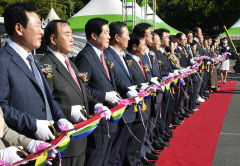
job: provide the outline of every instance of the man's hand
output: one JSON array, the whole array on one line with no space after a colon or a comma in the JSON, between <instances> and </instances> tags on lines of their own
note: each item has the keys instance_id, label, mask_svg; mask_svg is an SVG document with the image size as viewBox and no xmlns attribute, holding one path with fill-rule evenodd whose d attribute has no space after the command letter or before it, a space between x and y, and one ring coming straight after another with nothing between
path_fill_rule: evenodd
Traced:
<instances>
[{"instance_id":1,"label":"man's hand","mask_svg":"<svg viewBox=\"0 0 240 166\"><path fill-rule=\"evenodd\" d=\"M119 103L120 98L116 95L118 95L117 92L113 91L109 91L111 92L106 92L105 99L105 101L109 103L109 104L115 106L113 105L118 105Z\"/></svg>"},{"instance_id":2,"label":"man's hand","mask_svg":"<svg viewBox=\"0 0 240 166\"><path fill-rule=\"evenodd\" d=\"M136 104L140 103L139 102L138 92L135 90L131 90L127 92L127 97L130 98L134 98Z\"/></svg>"},{"instance_id":3,"label":"man's hand","mask_svg":"<svg viewBox=\"0 0 240 166\"><path fill-rule=\"evenodd\" d=\"M74 128L73 124L66 119L61 119L57 121L57 124L59 128L63 131L65 131L70 130Z\"/></svg>"},{"instance_id":4,"label":"man's hand","mask_svg":"<svg viewBox=\"0 0 240 166\"><path fill-rule=\"evenodd\" d=\"M101 114L101 118L105 118L107 120L111 118L111 112L109 108L105 106L102 105L102 103L99 103L95 105L94 108L94 114L99 114L100 113Z\"/></svg>"},{"instance_id":5,"label":"man's hand","mask_svg":"<svg viewBox=\"0 0 240 166\"><path fill-rule=\"evenodd\" d=\"M50 124L50 121L53 125L54 121L42 120L37 120L36 122L37 126L37 130L35 134L35 137L39 140L48 141L46 140L51 140L55 139L55 137L49 128Z\"/></svg>"},{"instance_id":6,"label":"man's hand","mask_svg":"<svg viewBox=\"0 0 240 166\"><path fill-rule=\"evenodd\" d=\"M2 149L0 149L0 158L1 160L6 162L9 163L13 163L17 162L21 160L22 160L24 159L20 158L18 154L16 153L19 152L18 148L14 146L10 146L10 147ZM23 147L19 146L19 148L23 149Z\"/></svg>"},{"instance_id":7,"label":"man's hand","mask_svg":"<svg viewBox=\"0 0 240 166\"><path fill-rule=\"evenodd\" d=\"M73 105L75 106L71 106L71 118L70 116L71 121L75 122L73 123L80 122L87 120L86 117L85 118L81 111L82 110L83 110L82 106L80 105Z\"/></svg>"}]
</instances>

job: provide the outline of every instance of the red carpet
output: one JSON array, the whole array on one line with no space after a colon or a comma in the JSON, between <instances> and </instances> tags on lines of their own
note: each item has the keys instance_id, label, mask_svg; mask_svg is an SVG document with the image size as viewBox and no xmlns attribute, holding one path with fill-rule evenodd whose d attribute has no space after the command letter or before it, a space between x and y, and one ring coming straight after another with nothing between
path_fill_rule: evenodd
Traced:
<instances>
[{"instance_id":1,"label":"red carpet","mask_svg":"<svg viewBox=\"0 0 240 166\"><path fill-rule=\"evenodd\" d=\"M185 119L183 125L177 127L174 131L174 137L171 141L172 145L166 148L160 156L160 158L158 162L158 166L211 166L215 150L224 119L229 105L234 91L237 85L237 81L228 81L227 84L222 84L219 92L211 94L211 97L205 102L201 104L198 111L189 118Z\"/></svg>"}]
</instances>

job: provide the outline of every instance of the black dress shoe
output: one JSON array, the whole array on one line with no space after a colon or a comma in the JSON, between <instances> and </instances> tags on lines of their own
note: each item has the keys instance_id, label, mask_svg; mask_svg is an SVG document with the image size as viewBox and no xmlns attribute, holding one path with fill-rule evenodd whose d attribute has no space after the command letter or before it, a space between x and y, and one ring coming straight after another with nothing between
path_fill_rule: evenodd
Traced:
<instances>
[{"instance_id":1,"label":"black dress shoe","mask_svg":"<svg viewBox=\"0 0 240 166\"><path fill-rule=\"evenodd\" d=\"M176 129L178 127L176 126L170 126L169 129Z\"/></svg>"},{"instance_id":2,"label":"black dress shoe","mask_svg":"<svg viewBox=\"0 0 240 166\"><path fill-rule=\"evenodd\" d=\"M170 141L170 137L164 134L165 135L161 135L161 139L162 138L164 142L169 142Z\"/></svg>"},{"instance_id":3,"label":"black dress shoe","mask_svg":"<svg viewBox=\"0 0 240 166\"><path fill-rule=\"evenodd\" d=\"M175 121L171 124L176 125L182 125L181 121Z\"/></svg>"},{"instance_id":4,"label":"black dress shoe","mask_svg":"<svg viewBox=\"0 0 240 166\"><path fill-rule=\"evenodd\" d=\"M152 165L156 165L156 161L149 161L146 157L142 157L144 158L141 158L141 162L145 165L152 166Z\"/></svg>"},{"instance_id":5,"label":"black dress shoe","mask_svg":"<svg viewBox=\"0 0 240 166\"><path fill-rule=\"evenodd\" d=\"M166 146L170 146L171 144L171 143L163 141L158 144L160 144Z\"/></svg>"},{"instance_id":6,"label":"black dress shoe","mask_svg":"<svg viewBox=\"0 0 240 166\"><path fill-rule=\"evenodd\" d=\"M158 144L153 144L152 147L156 150L164 150L165 149L164 145Z\"/></svg>"},{"instance_id":7,"label":"black dress shoe","mask_svg":"<svg viewBox=\"0 0 240 166\"><path fill-rule=\"evenodd\" d=\"M146 156L146 158L149 160L158 160L159 158L160 157L153 155L155 154L149 153L147 151Z\"/></svg>"},{"instance_id":8,"label":"black dress shoe","mask_svg":"<svg viewBox=\"0 0 240 166\"><path fill-rule=\"evenodd\" d=\"M194 114L194 111L187 109L189 110L186 110L187 113Z\"/></svg>"},{"instance_id":9,"label":"black dress shoe","mask_svg":"<svg viewBox=\"0 0 240 166\"><path fill-rule=\"evenodd\" d=\"M205 100L207 100L209 98L206 96L201 97Z\"/></svg>"},{"instance_id":10,"label":"black dress shoe","mask_svg":"<svg viewBox=\"0 0 240 166\"><path fill-rule=\"evenodd\" d=\"M179 114L178 119L182 121L183 120L185 119L184 116L180 115Z\"/></svg>"},{"instance_id":11,"label":"black dress shoe","mask_svg":"<svg viewBox=\"0 0 240 166\"><path fill-rule=\"evenodd\" d=\"M161 151L151 150L151 153L155 155L160 155L162 152Z\"/></svg>"},{"instance_id":12,"label":"black dress shoe","mask_svg":"<svg viewBox=\"0 0 240 166\"><path fill-rule=\"evenodd\" d=\"M139 162L138 161L137 166L143 166L145 165L141 162Z\"/></svg>"},{"instance_id":13,"label":"black dress shoe","mask_svg":"<svg viewBox=\"0 0 240 166\"><path fill-rule=\"evenodd\" d=\"M186 113L182 113L182 116L186 117L184 118L189 118L190 117L189 113L185 112Z\"/></svg>"}]
</instances>

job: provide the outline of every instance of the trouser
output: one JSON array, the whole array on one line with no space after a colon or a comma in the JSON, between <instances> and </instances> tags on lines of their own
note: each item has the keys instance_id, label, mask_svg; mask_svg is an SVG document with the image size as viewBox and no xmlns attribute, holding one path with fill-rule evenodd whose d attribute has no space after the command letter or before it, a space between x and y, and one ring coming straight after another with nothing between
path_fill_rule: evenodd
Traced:
<instances>
[{"instance_id":1,"label":"trouser","mask_svg":"<svg viewBox=\"0 0 240 166\"><path fill-rule=\"evenodd\" d=\"M82 154L78 156L68 157L63 157L61 160L61 164L64 166L84 166L85 158L85 152L83 153ZM52 162L53 166L59 166L59 160L53 160Z\"/></svg>"},{"instance_id":2,"label":"trouser","mask_svg":"<svg viewBox=\"0 0 240 166\"><path fill-rule=\"evenodd\" d=\"M105 121L105 119L102 119L99 124L98 126L93 133L88 136L88 142L86 155L85 166L102 166L104 160L108 160L106 154L109 154L109 152L111 149L112 141L111 139L116 131L117 127L117 123L110 123ZM108 134L107 126L108 124L109 128L109 132ZM109 138L109 133L110 135L111 138Z\"/></svg>"},{"instance_id":3,"label":"trouser","mask_svg":"<svg viewBox=\"0 0 240 166\"><path fill-rule=\"evenodd\" d=\"M108 162L105 162L104 166L122 166L123 164L127 149L127 145L129 141L131 135L130 134L131 130L130 132L129 129L132 128L132 123L128 123L126 124L122 121L121 121L118 126L118 128L113 138L114 140L112 145L112 149L111 149Z\"/></svg>"}]
</instances>

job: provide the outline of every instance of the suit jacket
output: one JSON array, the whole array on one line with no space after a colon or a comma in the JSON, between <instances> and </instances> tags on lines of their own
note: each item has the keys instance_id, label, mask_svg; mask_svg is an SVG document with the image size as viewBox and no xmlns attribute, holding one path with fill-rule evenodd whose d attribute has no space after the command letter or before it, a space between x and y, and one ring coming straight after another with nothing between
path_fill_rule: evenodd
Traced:
<instances>
[{"instance_id":1,"label":"suit jacket","mask_svg":"<svg viewBox=\"0 0 240 166\"><path fill-rule=\"evenodd\" d=\"M136 61L129 55L127 53L126 58L127 61L131 61L133 63L128 63L129 68L132 74L133 79L136 84L139 85L142 83L146 83L148 82L147 80L151 78L148 78L148 74L147 76L145 71L145 74L147 78L145 80L145 78L140 67ZM147 120L147 117L150 117L151 110L149 109L148 108L145 112L146 116L142 115L143 119L143 120ZM139 120L141 119L141 116L139 112L137 112L137 116L136 119ZM150 103L152 101L148 102ZM152 99L148 99L150 100Z\"/></svg>"},{"instance_id":2,"label":"suit jacket","mask_svg":"<svg viewBox=\"0 0 240 166\"><path fill-rule=\"evenodd\" d=\"M189 54L187 58L182 52L179 47L175 50L176 53L181 55L180 59L179 57L181 67L184 67L185 68L191 65L190 62L190 56ZM187 54L187 52L184 53Z\"/></svg>"},{"instance_id":3,"label":"suit jacket","mask_svg":"<svg viewBox=\"0 0 240 166\"><path fill-rule=\"evenodd\" d=\"M75 63L80 72L86 72L88 73L86 87L88 91L88 93L96 99L108 106L113 107L106 102L105 103L105 98L106 92L115 91L117 91L117 87L122 90L125 95L129 88L125 88L122 84L123 83L117 83L117 86L116 83L117 81L115 76L111 69L109 69L109 72L111 80L109 80L109 79L103 65L95 51L89 44L85 44L87 45L80 51L75 60ZM111 135L112 134L116 132L117 123L108 123L108 126L105 120L102 120L95 131L95 133L102 134L107 134L109 130ZM95 137L91 137L89 142L91 141L92 145L97 142L95 139ZM109 125L109 129L108 128Z\"/></svg>"},{"instance_id":4,"label":"suit jacket","mask_svg":"<svg viewBox=\"0 0 240 166\"><path fill-rule=\"evenodd\" d=\"M56 56L54 55L49 51L41 60L43 64L46 64L51 65L52 69L52 77L47 79L48 82L52 90L53 95L55 100L63 111L63 112L69 121L70 121L71 113L71 106L75 105L79 105L86 106L84 107L92 113L93 113L93 111L94 105L99 101L97 101L87 94L84 83L79 78L78 81L82 90L80 90L80 89L75 81L72 77L69 72ZM64 155L64 157L74 156L82 154L86 149L87 141L86 137L80 140L71 140L70 144L67 150ZM70 61L71 66L73 69L78 79L78 72L79 74L77 67ZM85 112L82 112L83 115L85 115Z\"/></svg>"},{"instance_id":5,"label":"suit jacket","mask_svg":"<svg viewBox=\"0 0 240 166\"><path fill-rule=\"evenodd\" d=\"M6 147L13 146L23 146L24 149L26 149L29 144L30 143L32 139L28 138L25 136L20 134L13 130L9 128L5 122L4 123L3 129L2 127L1 129L3 133L3 135L4 136L0 137L0 149L2 149ZM3 119L3 113L1 107L0 110L0 118Z\"/></svg>"},{"instance_id":6,"label":"suit jacket","mask_svg":"<svg viewBox=\"0 0 240 166\"><path fill-rule=\"evenodd\" d=\"M162 77L166 76L170 73L172 73L174 69L173 66L166 56L165 54L160 51L157 51L156 54L157 57L159 62L160 62L159 65L160 65L161 75Z\"/></svg>"},{"instance_id":7,"label":"suit jacket","mask_svg":"<svg viewBox=\"0 0 240 166\"><path fill-rule=\"evenodd\" d=\"M13 49L6 43L4 47L0 49L0 81L0 93L1 91L0 100L0 104L3 110L4 114L4 118L9 127L20 133L21 133L31 138L34 138L34 135L37 129L36 123L36 119L46 120L46 111L44 97L42 92L33 74L21 57L17 53L14 49ZM41 75L46 94L54 121L58 120L65 117L62 111L57 104L53 99L52 95L51 90L40 68L41 64L35 56L34 59Z\"/></svg>"},{"instance_id":8,"label":"suit jacket","mask_svg":"<svg viewBox=\"0 0 240 166\"><path fill-rule=\"evenodd\" d=\"M204 56L205 54L205 53L200 43L198 41L197 44L197 50L199 54L199 56Z\"/></svg>"},{"instance_id":9,"label":"suit jacket","mask_svg":"<svg viewBox=\"0 0 240 166\"><path fill-rule=\"evenodd\" d=\"M78 68L80 72L87 72L88 74L87 79L88 77L88 81L86 85L87 89L91 96L103 103L107 104L109 103L105 103L105 96L106 92L115 91L117 91L117 88L121 89L125 95L129 89L122 84L121 80L117 79L113 72L111 68L108 68L111 80L109 80L106 72L100 59L97 55L93 48L88 44L86 44L86 45L80 52L77 56L75 62L75 63Z\"/></svg>"},{"instance_id":10,"label":"suit jacket","mask_svg":"<svg viewBox=\"0 0 240 166\"><path fill-rule=\"evenodd\" d=\"M134 85L134 83L131 72L129 69L127 64L125 60L125 62L128 69L129 73L127 71L125 67L118 54L110 47L104 51L104 54L106 57L107 62L111 62L114 63L112 70L117 78L121 79L122 83L127 87ZM136 113L134 112L133 111L133 106L128 106L123 115L124 118L127 123L130 123L134 121L136 117ZM121 89L118 89L118 91L123 98L126 98L127 96L121 92Z\"/></svg>"}]
</instances>

